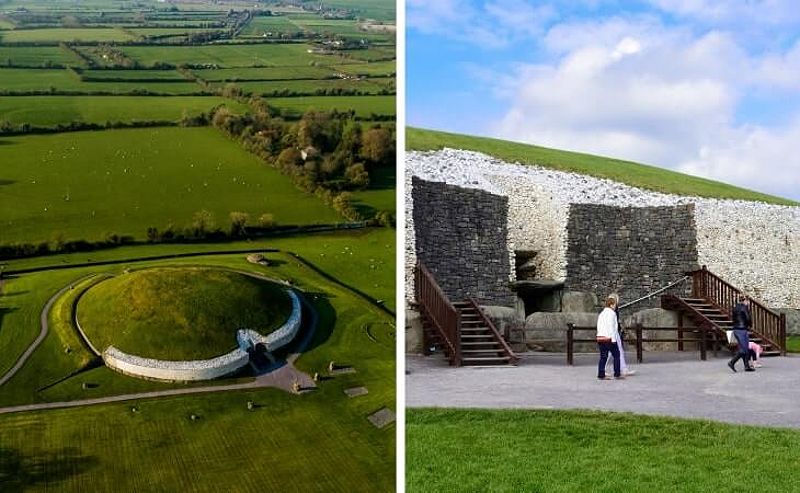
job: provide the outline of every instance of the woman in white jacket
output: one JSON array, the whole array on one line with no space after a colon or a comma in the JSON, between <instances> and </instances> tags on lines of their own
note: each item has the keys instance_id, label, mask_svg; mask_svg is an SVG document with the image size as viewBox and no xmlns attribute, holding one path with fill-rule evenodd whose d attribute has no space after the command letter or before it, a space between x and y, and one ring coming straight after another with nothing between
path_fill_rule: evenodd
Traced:
<instances>
[{"instance_id":1,"label":"woman in white jacket","mask_svg":"<svg viewBox=\"0 0 800 493\"><path fill-rule=\"evenodd\" d=\"M606 300L605 307L598 317L597 324L597 342L600 352L600 358L598 366L598 379L604 380L610 378L605 375L606 362L610 351L613 358L614 378L625 378L621 375L620 360L620 352L617 343L619 339L618 324L617 314L615 310L617 305L616 296L611 294Z\"/></svg>"}]
</instances>

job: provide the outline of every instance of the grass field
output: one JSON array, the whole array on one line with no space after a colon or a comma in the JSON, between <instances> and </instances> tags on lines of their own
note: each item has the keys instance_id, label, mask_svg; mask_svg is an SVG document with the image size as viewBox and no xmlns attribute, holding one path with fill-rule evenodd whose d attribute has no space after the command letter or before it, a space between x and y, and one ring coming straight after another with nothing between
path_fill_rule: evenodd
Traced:
<instances>
[{"instance_id":1,"label":"grass field","mask_svg":"<svg viewBox=\"0 0 800 493\"><path fill-rule=\"evenodd\" d=\"M372 80L355 80L329 79L327 80L295 80L273 81L252 81L238 82L235 84L246 93L251 94L268 94L285 93L314 94L319 90L352 90L367 94L378 94L385 86L379 83L384 81L378 78L377 82ZM211 87L224 87L225 83L219 83Z\"/></svg>"},{"instance_id":2,"label":"grass field","mask_svg":"<svg viewBox=\"0 0 800 493\"><path fill-rule=\"evenodd\" d=\"M127 41L135 38L119 28L45 28L43 29L31 29L7 31L0 33L0 41L5 43L36 42L80 41L84 42L95 41L109 42L110 41Z\"/></svg>"},{"instance_id":3,"label":"grass field","mask_svg":"<svg viewBox=\"0 0 800 493\"><path fill-rule=\"evenodd\" d=\"M334 68L338 71L355 75L378 76L386 76L396 74L396 65L395 61L384 61L382 62L376 62L357 64L352 64L335 67Z\"/></svg>"},{"instance_id":4,"label":"grass field","mask_svg":"<svg viewBox=\"0 0 800 493\"><path fill-rule=\"evenodd\" d=\"M139 356L167 360L183 360L206 359L222 355L237 347L236 330L246 327L265 335L280 327L291 314L291 302L283 287L230 271L196 268L154 268L125 273L100 283L86 292L77 306L80 323L88 337L100 352L112 345L125 352Z\"/></svg>"},{"instance_id":5,"label":"grass field","mask_svg":"<svg viewBox=\"0 0 800 493\"><path fill-rule=\"evenodd\" d=\"M800 336L794 335L786 335L787 349L788 352L796 353L800 353Z\"/></svg>"},{"instance_id":6,"label":"grass field","mask_svg":"<svg viewBox=\"0 0 800 493\"><path fill-rule=\"evenodd\" d=\"M179 121L184 114L195 115L209 110L218 105L224 105L236 113L245 111L245 106L235 101L214 96L183 96L167 97L145 96L0 96L0 119L16 124L27 123L38 126L49 126L74 122L83 122L92 123L146 121Z\"/></svg>"},{"instance_id":7,"label":"grass field","mask_svg":"<svg viewBox=\"0 0 800 493\"><path fill-rule=\"evenodd\" d=\"M228 214L233 211L248 212L254 219L265 213L272 213L279 224L330 223L340 221L339 216L320 201L297 190L287 177L261 163L256 157L212 128L157 128L64 133L51 135L0 138L0 171L3 181L0 207L0 243L19 241L47 241L61 233L67 238L97 239L110 232L143 238L148 227L188 226L196 212L205 209L212 213L220 227L228 228Z\"/></svg>"},{"instance_id":8,"label":"grass field","mask_svg":"<svg viewBox=\"0 0 800 493\"><path fill-rule=\"evenodd\" d=\"M66 69L28 69L0 68L0 91L20 92L33 91L48 91L52 90L82 92L87 92L99 91L111 93L130 93L134 91L149 91L154 93L175 94L197 93L202 91L202 87L194 82L150 82L132 81L84 82L77 76Z\"/></svg>"},{"instance_id":9,"label":"grass field","mask_svg":"<svg viewBox=\"0 0 800 493\"><path fill-rule=\"evenodd\" d=\"M228 45L196 46L127 46L122 48L123 52L131 58L147 66L160 62L176 65L187 64L213 64L222 67L277 66L307 66L313 62L330 65L341 63L341 58L310 54L306 51L312 47L306 44L242 45L230 44Z\"/></svg>"},{"instance_id":10,"label":"grass field","mask_svg":"<svg viewBox=\"0 0 800 493\"><path fill-rule=\"evenodd\" d=\"M54 46L36 47L20 47L0 46L0 65L6 65L12 63L16 65L39 66L43 66L49 62L55 64L81 66L83 65L83 61L70 51L61 47Z\"/></svg>"},{"instance_id":11,"label":"grass field","mask_svg":"<svg viewBox=\"0 0 800 493\"><path fill-rule=\"evenodd\" d=\"M763 201L769 203L789 205L798 205L796 202L748 190L711 180L695 177L648 165L598 156L535 146L483 137L479 137L413 128L406 128L407 148L411 150L435 150L447 147L481 152L509 162L517 162L615 180L629 185L659 192L693 196Z\"/></svg>"},{"instance_id":12,"label":"grass field","mask_svg":"<svg viewBox=\"0 0 800 493\"><path fill-rule=\"evenodd\" d=\"M217 69L195 70L194 73L202 79L209 81L234 81L257 80L277 80L300 79L323 79L328 78L340 70L332 67L300 66L294 66L292 67L265 67L251 68L247 67L228 69Z\"/></svg>"},{"instance_id":13,"label":"grass field","mask_svg":"<svg viewBox=\"0 0 800 493\"><path fill-rule=\"evenodd\" d=\"M292 22L288 16L259 16L252 19L245 29L243 30L242 35L247 36L262 36L271 33L295 33L303 30L299 26Z\"/></svg>"},{"instance_id":14,"label":"grass field","mask_svg":"<svg viewBox=\"0 0 800 493\"><path fill-rule=\"evenodd\" d=\"M83 79L89 81L106 81L110 79L117 80L126 80L143 82L143 80L176 81L186 81L183 75L174 70L87 70L82 73Z\"/></svg>"},{"instance_id":15,"label":"grass field","mask_svg":"<svg viewBox=\"0 0 800 493\"><path fill-rule=\"evenodd\" d=\"M703 421L596 412L492 410L408 409L407 414L406 491L490 492L663 491L739 491L743 482L732 473L734 463L757 473L758 491L797 491L800 486L793 464L800 445L800 432L795 430L739 426Z\"/></svg>"},{"instance_id":16,"label":"grass field","mask_svg":"<svg viewBox=\"0 0 800 493\"><path fill-rule=\"evenodd\" d=\"M380 115L394 115L396 111L396 101L394 96L311 96L307 97L275 98L268 99L268 104L280 109L289 115L300 116L310 108L321 110L329 110L336 109L342 111L353 109L356 115L362 117L368 117L373 114Z\"/></svg>"}]
</instances>

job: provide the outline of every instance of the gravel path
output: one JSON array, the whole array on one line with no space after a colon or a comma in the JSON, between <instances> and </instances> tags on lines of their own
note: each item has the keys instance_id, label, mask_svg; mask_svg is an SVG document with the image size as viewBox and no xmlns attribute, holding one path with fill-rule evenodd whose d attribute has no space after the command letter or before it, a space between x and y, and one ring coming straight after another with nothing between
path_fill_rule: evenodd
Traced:
<instances>
[{"instance_id":1,"label":"gravel path","mask_svg":"<svg viewBox=\"0 0 800 493\"><path fill-rule=\"evenodd\" d=\"M596 379L596 354L576 355L576 366L566 366L564 355L526 354L518 367L484 368L449 368L440 357L407 356L406 399L408 407L591 409L690 418L702 418L731 423L788 427L800 427L800 386L793 385L794 376L800 373L800 356L765 358L764 367L753 373L732 373L726 366L727 357L721 354L702 363L696 353L645 354L646 362L635 366L637 374L624 380L600 381ZM631 353L629 361L635 360Z\"/></svg>"}]
</instances>

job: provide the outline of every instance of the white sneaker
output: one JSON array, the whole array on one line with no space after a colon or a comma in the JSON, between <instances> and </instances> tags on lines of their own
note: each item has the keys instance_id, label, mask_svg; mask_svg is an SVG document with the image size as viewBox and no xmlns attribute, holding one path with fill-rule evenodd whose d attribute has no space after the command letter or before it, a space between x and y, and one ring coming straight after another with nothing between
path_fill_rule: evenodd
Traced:
<instances>
[{"instance_id":1,"label":"white sneaker","mask_svg":"<svg viewBox=\"0 0 800 493\"><path fill-rule=\"evenodd\" d=\"M628 369L626 369L626 370L624 373L625 376L631 376L636 374L636 370Z\"/></svg>"}]
</instances>

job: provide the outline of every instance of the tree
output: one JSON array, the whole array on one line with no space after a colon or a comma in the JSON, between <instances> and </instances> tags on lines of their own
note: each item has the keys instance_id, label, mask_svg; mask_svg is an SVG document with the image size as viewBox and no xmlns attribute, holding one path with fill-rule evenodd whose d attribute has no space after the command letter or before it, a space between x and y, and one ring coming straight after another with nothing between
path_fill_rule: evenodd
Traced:
<instances>
[{"instance_id":1,"label":"tree","mask_svg":"<svg viewBox=\"0 0 800 493\"><path fill-rule=\"evenodd\" d=\"M299 151L295 148L285 148L279 155L276 161L277 165L280 169L293 172L295 167L299 166L303 162Z\"/></svg>"},{"instance_id":2,"label":"tree","mask_svg":"<svg viewBox=\"0 0 800 493\"><path fill-rule=\"evenodd\" d=\"M214 217L212 213L204 209L197 212L193 215L192 228L194 236L200 238L205 237L214 227Z\"/></svg>"},{"instance_id":3,"label":"tree","mask_svg":"<svg viewBox=\"0 0 800 493\"><path fill-rule=\"evenodd\" d=\"M147 230L147 239L148 243L154 243L158 242L159 238L159 232L157 228L155 227L148 227Z\"/></svg>"},{"instance_id":4,"label":"tree","mask_svg":"<svg viewBox=\"0 0 800 493\"><path fill-rule=\"evenodd\" d=\"M229 214L230 222L230 235L233 237L241 237L246 236L247 232L246 224L249 220L249 214L242 212L238 212L234 211Z\"/></svg>"},{"instance_id":5,"label":"tree","mask_svg":"<svg viewBox=\"0 0 800 493\"><path fill-rule=\"evenodd\" d=\"M394 152L394 142L391 134L388 129L382 128L371 128L362 134L361 156L368 161L378 164L388 164L389 158Z\"/></svg>"},{"instance_id":6,"label":"tree","mask_svg":"<svg viewBox=\"0 0 800 493\"><path fill-rule=\"evenodd\" d=\"M369 184L369 175L362 163L355 163L347 168L344 175L345 177L351 185L357 188L366 188Z\"/></svg>"},{"instance_id":7,"label":"tree","mask_svg":"<svg viewBox=\"0 0 800 493\"><path fill-rule=\"evenodd\" d=\"M272 228L275 224L274 215L270 213L265 213L258 217L258 225L263 228Z\"/></svg>"}]
</instances>

